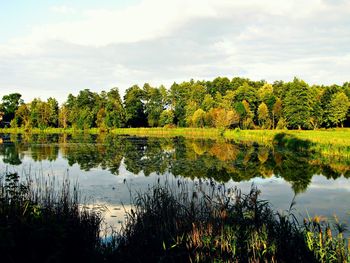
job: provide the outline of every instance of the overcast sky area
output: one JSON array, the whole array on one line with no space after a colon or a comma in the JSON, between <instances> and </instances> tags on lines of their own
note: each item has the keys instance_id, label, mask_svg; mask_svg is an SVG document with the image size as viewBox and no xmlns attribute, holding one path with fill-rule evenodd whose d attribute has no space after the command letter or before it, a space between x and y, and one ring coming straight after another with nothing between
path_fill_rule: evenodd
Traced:
<instances>
[{"instance_id":1,"label":"overcast sky area","mask_svg":"<svg viewBox=\"0 0 350 263\"><path fill-rule=\"evenodd\" d=\"M277 80L291 81L295 75L312 84L341 84L346 81L350 81L350 0L156 0L104 0L60 0L0 0L0 96L14 92L20 92L27 103L36 96L45 99L51 96L63 102L69 93L76 95L79 91L86 88L98 92L118 86L123 95L125 89L134 84L142 85L147 82L155 86L163 84L169 87L174 81L179 82L195 79L202 80L210 80L218 76L226 76L230 78L237 76L246 77L256 80L264 79L270 82Z\"/></svg>"}]
</instances>

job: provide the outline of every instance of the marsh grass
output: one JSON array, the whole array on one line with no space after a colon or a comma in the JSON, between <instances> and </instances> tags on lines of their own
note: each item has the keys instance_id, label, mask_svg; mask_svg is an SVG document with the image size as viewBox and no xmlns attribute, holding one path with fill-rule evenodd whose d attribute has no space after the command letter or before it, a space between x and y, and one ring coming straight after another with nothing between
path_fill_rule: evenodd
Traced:
<instances>
[{"instance_id":1,"label":"marsh grass","mask_svg":"<svg viewBox=\"0 0 350 263\"><path fill-rule=\"evenodd\" d=\"M218 184L211 180L191 182L180 180L173 184L167 182L149 187L148 191L138 193L132 197L133 205L131 210L126 211L126 221L120 232L113 232L107 237L101 238L103 219L99 210L86 209L82 206L77 186L71 186L67 179L57 188L57 183L39 178L21 180L17 174L5 174L0 181L0 262L7 262L349 262L349 243L344 237L345 227L336 221L332 224L319 217L309 218L300 224L294 216L294 202L288 210L282 213L273 211L268 201L259 199L260 192L254 185L248 194L242 194L238 188L226 188L224 184Z\"/></svg>"},{"instance_id":2,"label":"marsh grass","mask_svg":"<svg viewBox=\"0 0 350 263\"><path fill-rule=\"evenodd\" d=\"M310 217L304 220L304 233L307 245L310 251L313 251L316 259L320 262L350 262L350 255L349 251L350 247L350 237L347 241L344 237L347 227L339 222L336 216L334 217L334 221L335 222L331 223L326 219L320 216L313 216L315 217Z\"/></svg>"},{"instance_id":3,"label":"marsh grass","mask_svg":"<svg viewBox=\"0 0 350 263\"><path fill-rule=\"evenodd\" d=\"M259 199L260 192L254 186L246 196L236 188L226 189L224 185L218 185L211 181L208 185L199 184L194 188L189 188L187 184L180 182L177 187L166 185L156 185L152 187L145 193L139 193L134 199L134 209L127 214L127 220L121 235L119 246L112 258L122 259L127 262L347 262L340 261L347 252L344 240L340 238L335 241L335 245L324 252L328 255L336 253L336 261L324 261L318 255L318 251L310 242L318 242L309 233L316 234L315 228L307 228L298 223L292 212L293 206L286 213L277 213L272 210L268 202Z\"/></svg>"},{"instance_id":4,"label":"marsh grass","mask_svg":"<svg viewBox=\"0 0 350 263\"><path fill-rule=\"evenodd\" d=\"M100 258L98 249L100 245L100 228L102 220L101 216L99 212L87 210L81 207L77 187L72 187L67 179L57 189L55 181L47 181L40 178L21 180L17 173L2 175L0 182L0 262L70 262L74 261L95 262Z\"/></svg>"}]
</instances>

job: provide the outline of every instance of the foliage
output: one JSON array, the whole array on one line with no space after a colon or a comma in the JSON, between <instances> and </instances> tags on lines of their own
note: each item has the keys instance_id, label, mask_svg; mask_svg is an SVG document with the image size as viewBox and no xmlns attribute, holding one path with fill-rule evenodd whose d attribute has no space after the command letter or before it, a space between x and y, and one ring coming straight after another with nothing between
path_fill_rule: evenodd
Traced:
<instances>
[{"instance_id":1,"label":"foliage","mask_svg":"<svg viewBox=\"0 0 350 263\"><path fill-rule=\"evenodd\" d=\"M142 100L144 95L144 93L142 89L141 89L136 85L135 85L128 89L127 88L124 98L124 104L126 115L126 122L127 126L132 127L142 127L146 126L146 117L144 108L145 106Z\"/></svg>"},{"instance_id":2,"label":"foliage","mask_svg":"<svg viewBox=\"0 0 350 263\"><path fill-rule=\"evenodd\" d=\"M263 102L259 105L258 110L258 118L260 126L264 128L269 128L270 122L269 115L269 111L267 105Z\"/></svg>"},{"instance_id":3,"label":"foliage","mask_svg":"<svg viewBox=\"0 0 350 263\"><path fill-rule=\"evenodd\" d=\"M288 124L293 128L299 128L297 129L306 128L310 128L311 101L309 96L310 90L308 85L304 81L294 78L293 82L289 84L289 90L286 95L284 106L284 114L286 118Z\"/></svg>"},{"instance_id":4,"label":"foliage","mask_svg":"<svg viewBox=\"0 0 350 263\"><path fill-rule=\"evenodd\" d=\"M192 117L192 123L194 127L199 127L203 128L205 125L206 116L206 112L201 109L199 109L195 111Z\"/></svg>"},{"instance_id":5,"label":"foliage","mask_svg":"<svg viewBox=\"0 0 350 263\"><path fill-rule=\"evenodd\" d=\"M3 121L5 121L9 122L14 118L15 114L15 113L18 108L23 102L22 98L21 100L22 95L18 93L12 93L8 95L4 95L2 98L2 102L0 106L0 110L3 114L2 119L3 117Z\"/></svg>"},{"instance_id":6,"label":"foliage","mask_svg":"<svg viewBox=\"0 0 350 263\"><path fill-rule=\"evenodd\" d=\"M172 110L168 109L169 110L165 110L161 113L159 122L161 126L164 126L173 124L174 120L174 112Z\"/></svg>"},{"instance_id":7,"label":"foliage","mask_svg":"<svg viewBox=\"0 0 350 263\"><path fill-rule=\"evenodd\" d=\"M240 116L238 126L242 129L254 129L259 126L264 129L286 128L291 129L316 129L350 125L349 99L350 95L350 83L345 83L341 86L337 85L323 86L316 85L310 86L304 81L296 78L290 82L276 81L271 84L264 81L253 81L249 79L236 77L231 80L224 77L218 77L211 81L196 81L192 79L181 83L173 83L168 90L162 85L158 87L154 87L147 83L141 88L135 85L127 89L122 100L118 88L112 88L109 92L104 91L97 93L87 89L80 91L77 96L69 94L66 101L59 106L56 99L50 98L46 101L42 101L38 98L22 106L21 95L16 93L5 95L0 106L0 126L5 127L11 122L13 128L24 128L28 130L37 128L58 127L66 129L84 130L97 127L103 130L126 127L161 127L165 125L180 127L218 127L212 117L216 109L222 109L234 116L235 121L230 124L225 124L224 127L236 127L236 117ZM169 109L174 115L172 121L166 124L160 122L161 116L166 117ZM205 118L203 112L207 113Z\"/></svg>"},{"instance_id":8,"label":"foliage","mask_svg":"<svg viewBox=\"0 0 350 263\"><path fill-rule=\"evenodd\" d=\"M348 98L344 92L339 92L335 94L332 97L330 104L330 109L329 120L335 125L341 124L343 127L343 122L345 121L350 105L349 99Z\"/></svg>"},{"instance_id":9,"label":"foliage","mask_svg":"<svg viewBox=\"0 0 350 263\"><path fill-rule=\"evenodd\" d=\"M145 100L145 114L147 115L148 123L149 127L154 127L159 126L159 120L160 116L163 111L165 106L166 96L166 92L165 87L155 88L146 83L143 88L145 95L144 94Z\"/></svg>"},{"instance_id":10,"label":"foliage","mask_svg":"<svg viewBox=\"0 0 350 263\"><path fill-rule=\"evenodd\" d=\"M237 125L239 122L240 117L238 113L233 109L232 110L228 110L221 108L212 108L208 113L208 123L212 123L212 127L213 126L217 128L228 128L232 126Z\"/></svg>"}]
</instances>

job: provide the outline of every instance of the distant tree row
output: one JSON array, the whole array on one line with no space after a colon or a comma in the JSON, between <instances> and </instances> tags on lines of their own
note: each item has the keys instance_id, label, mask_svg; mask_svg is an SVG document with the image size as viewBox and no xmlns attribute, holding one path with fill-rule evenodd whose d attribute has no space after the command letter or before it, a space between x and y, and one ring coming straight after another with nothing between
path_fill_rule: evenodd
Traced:
<instances>
[{"instance_id":1,"label":"distant tree row","mask_svg":"<svg viewBox=\"0 0 350 263\"><path fill-rule=\"evenodd\" d=\"M35 99L29 103L24 103L20 94L16 93L3 96L0 108L0 118L3 124L10 124L11 127L38 128L56 127L82 129L97 127L103 130L121 127L205 127L253 129L312 129L345 126L350 126L350 83L346 82L342 86L336 85L325 86L315 85L310 86L305 82L296 78L290 82L277 81L272 84L262 81L253 81L248 79L236 77L231 80L225 77L219 77L211 81L190 81L179 84L175 83L167 90L164 86L153 87L146 83L142 88L136 85L127 89L122 101L118 88L114 88L107 92L103 91L99 94L86 89L79 92L77 96L69 94L67 99L60 107L56 99L50 98L46 101Z\"/></svg>"}]
</instances>

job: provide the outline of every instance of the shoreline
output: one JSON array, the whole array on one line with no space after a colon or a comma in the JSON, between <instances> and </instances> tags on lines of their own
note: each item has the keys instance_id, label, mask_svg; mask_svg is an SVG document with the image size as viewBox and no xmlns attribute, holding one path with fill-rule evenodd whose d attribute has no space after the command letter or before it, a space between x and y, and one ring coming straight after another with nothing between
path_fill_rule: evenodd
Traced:
<instances>
[{"instance_id":1,"label":"shoreline","mask_svg":"<svg viewBox=\"0 0 350 263\"><path fill-rule=\"evenodd\" d=\"M54 128L40 129L36 128L28 131L20 128L1 128L0 133L7 134L30 134L28 135L41 134L45 135L54 134L82 134L80 133L95 135L103 134L124 135L147 137L174 137L181 136L186 138L207 139L221 139L232 140L239 143L256 143L260 145L271 146L276 145L297 150L310 150L318 152L324 155L341 156L350 157L350 128L345 128L314 130L253 130L227 129L225 130L213 128L118 128L102 131L98 128L93 128L85 130Z\"/></svg>"}]
</instances>

